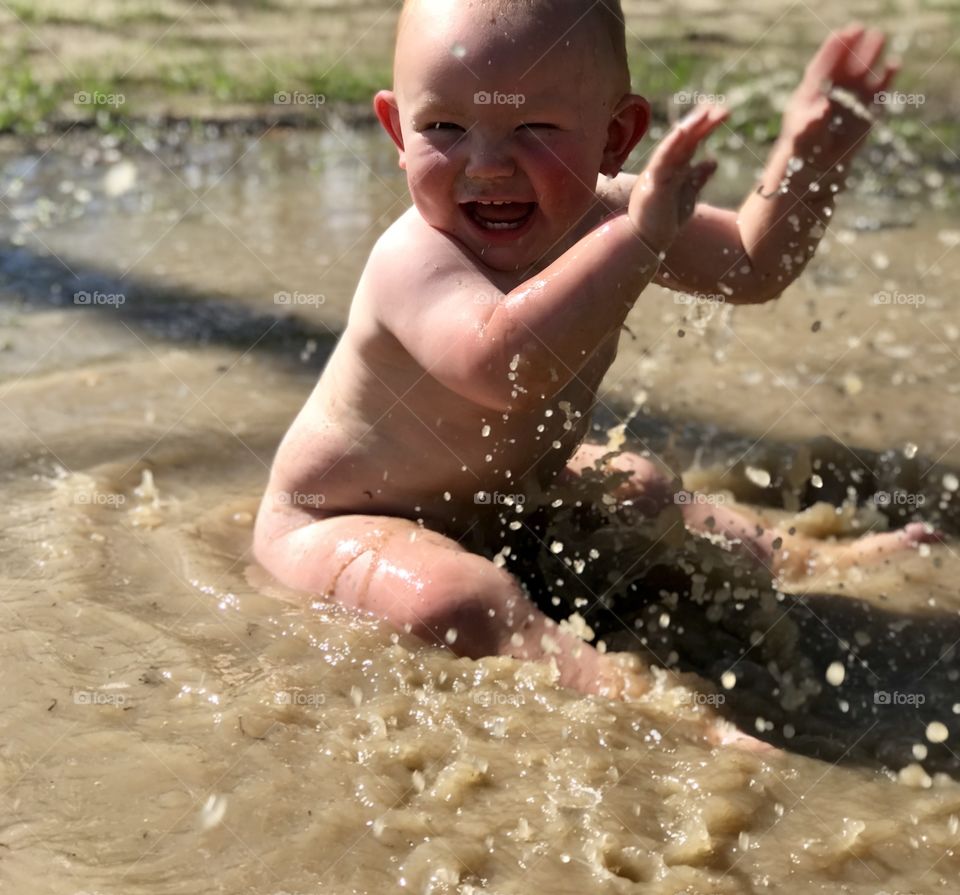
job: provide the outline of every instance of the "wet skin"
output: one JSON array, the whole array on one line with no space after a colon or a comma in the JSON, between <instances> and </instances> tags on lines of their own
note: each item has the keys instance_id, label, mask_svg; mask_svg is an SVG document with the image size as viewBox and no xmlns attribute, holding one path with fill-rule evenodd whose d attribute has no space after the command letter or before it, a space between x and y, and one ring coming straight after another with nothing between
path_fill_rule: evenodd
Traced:
<instances>
[{"instance_id":1,"label":"wet skin","mask_svg":"<svg viewBox=\"0 0 960 895\"><path fill-rule=\"evenodd\" d=\"M372 613L468 657L497 654L556 661L561 683L589 692L618 693L639 683L626 680L609 660L543 616L507 572L456 542L472 526L493 533L503 507L476 503L477 492L497 492L533 502L559 477L571 479L598 460L598 448L582 444L597 390L613 359L625 316L651 279L690 291L711 284L738 301L766 301L786 285L770 276L770 257L798 235L792 225L759 240L767 247L745 255L754 227L797 197L758 206L752 196L738 214L694 204L714 165L692 162L697 146L725 120L724 111L705 106L670 133L656 149L641 177L616 175L648 125L647 102L626 92L597 61L596 38L558 41L570 23L511 22L512 34L474 7L427 0L431 27L417 27L415 9L397 47L396 91L378 94L375 111L400 152L414 204L377 242L358 285L346 329L325 371L279 448L256 524L257 559L284 583ZM686 508L688 526L728 535L775 573L779 566L774 531L758 533L751 520L712 508L709 527L696 504ZM628 472L617 497L667 505L674 486L650 461L626 452L609 461L610 470ZM480 89L494 95L523 95L523 104L476 104ZM788 544L795 561L806 547L796 539ZM746 259L729 278L730 254ZM781 149L767 178L786 166ZM475 71L496 73L478 81Z\"/></svg>"}]
</instances>

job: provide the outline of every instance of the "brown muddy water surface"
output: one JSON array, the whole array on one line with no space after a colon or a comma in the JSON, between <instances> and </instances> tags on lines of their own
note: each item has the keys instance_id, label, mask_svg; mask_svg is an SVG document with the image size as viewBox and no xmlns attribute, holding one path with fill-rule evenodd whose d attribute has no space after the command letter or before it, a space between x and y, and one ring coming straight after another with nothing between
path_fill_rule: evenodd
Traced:
<instances>
[{"instance_id":1,"label":"brown muddy water surface","mask_svg":"<svg viewBox=\"0 0 960 895\"><path fill-rule=\"evenodd\" d=\"M911 517L937 522L947 540L869 571L826 575L781 594L732 593L725 606L687 609L656 593L639 629L615 644L669 664L651 695L627 705L556 689L546 668L500 659L467 662L321 604L302 607L254 566L248 552L253 516L277 442L308 392L340 329L369 246L405 205L404 185L385 140L371 133L334 130L247 138L169 136L133 150L88 134L30 152L10 146L0 160L0 192L10 212L0 224L0 453L2 550L0 891L21 895L374 892L458 893L954 893L960 867L960 729L955 644L960 638L955 469L960 468L960 320L954 307L958 282L955 171L910 171L879 189L880 157L868 164L807 275L775 304L730 310L651 290L638 303L598 413L599 432L629 418L628 444L649 446L688 481L824 536ZM700 721L717 708L783 748L756 754L707 742ZM710 199L728 204L742 193L757 162L747 150L729 147ZM838 514L815 503L821 495L839 504L851 487L862 506Z\"/></svg>"}]
</instances>

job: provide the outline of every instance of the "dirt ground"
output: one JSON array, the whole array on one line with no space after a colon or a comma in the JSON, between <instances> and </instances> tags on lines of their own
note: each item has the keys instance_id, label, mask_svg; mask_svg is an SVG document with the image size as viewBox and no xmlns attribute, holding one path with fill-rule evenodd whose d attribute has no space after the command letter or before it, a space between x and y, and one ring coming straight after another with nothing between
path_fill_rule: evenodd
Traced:
<instances>
[{"instance_id":1,"label":"dirt ground","mask_svg":"<svg viewBox=\"0 0 960 895\"><path fill-rule=\"evenodd\" d=\"M365 107L370 92L389 78L392 37L400 3L375 0L345 4L326 0L233 0L215 3L202 0L92 0L83 4L61 0L2 0L0 8L0 113L5 92L20 91L25 113L38 104L44 117L69 121L92 117L92 106L74 101L76 91L101 91L108 96L122 93L125 114L212 118L283 115L309 120L318 119L318 106L278 107L273 98L280 91L312 90ZM795 72L829 30L854 18L886 28L893 36L892 48L905 62L900 88L924 92L924 121L948 121L960 112L960 97L952 87L960 58L960 43L956 39L960 10L956 3L906 0L836 4L820 0L765 0L761 3L730 3L719 0L689 0L680 6L660 0L624 0L628 37L636 85L660 104L683 87L723 89L787 69Z\"/></svg>"}]
</instances>

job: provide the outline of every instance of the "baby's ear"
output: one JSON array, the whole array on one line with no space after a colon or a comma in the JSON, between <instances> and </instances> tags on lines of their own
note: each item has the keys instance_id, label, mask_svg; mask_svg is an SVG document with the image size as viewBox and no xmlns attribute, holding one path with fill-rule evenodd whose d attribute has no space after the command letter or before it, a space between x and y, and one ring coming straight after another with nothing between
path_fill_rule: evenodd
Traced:
<instances>
[{"instance_id":1,"label":"baby's ear","mask_svg":"<svg viewBox=\"0 0 960 895\"><path fill-rule=\"evenodd\" d=\"M400 115L395 92L387 90L381 90L376 95L373 102L374 110L377 117L384 129L389 135L398 148L399 152L399 165L402 170L406 168L403 138L400 123Z\"/></svg>"},{"instance_id":2,"label":"baby's ear","mask_svg":"<svg viewBox=\"0 0 960 895\"><path fill-rule=\"evenodd\" d=\"M645 133L649 125L651 116L650 104L643 96L628 94L621 99L612 112L607 133L607 142L604 150L600 172L608 176L617 176L630 153Z\"/></svg>"}]
</instances>

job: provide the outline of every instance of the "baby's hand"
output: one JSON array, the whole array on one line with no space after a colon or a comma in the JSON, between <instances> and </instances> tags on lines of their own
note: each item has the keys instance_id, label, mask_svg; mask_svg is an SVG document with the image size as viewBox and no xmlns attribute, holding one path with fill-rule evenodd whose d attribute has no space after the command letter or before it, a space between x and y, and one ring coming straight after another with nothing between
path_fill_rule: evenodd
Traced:
<instances>
[{"instance_id":1,"label":"baby's hand","mask_svg":"<svg viewBox=\"0 0 960 895\"><path fill-rule=\"evenodd\" d=\"M693 212L699 193L716 168L716 161L710 160L690 165L699 144L728 116L726 110L712 105L705 105L682 119L667 135L655 149L649 163L634 185L629 199L628 212L632 224L638 236L654 251L661 252L669 248L680 229Z\"/></svg>"},{"instance_id":2,"label":"baby's hand","mask_svg":"<svg viewBox=\"0 0 960 895\"><path fill-rule=\"evenodd\" d=\"M878 95L888 89L898 69L898 65L881 60L886 38L882 32L854 24L828 36L807 67L803 79L785 108L780 139L792 147L792 153L819 171L828 171L840 163L847 165L871 128L871 115L879 109ZM834 87L851 95L862 108L859 112L828 96Z\"/></svg>"}]
</instances>

